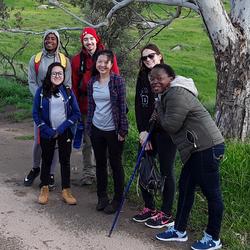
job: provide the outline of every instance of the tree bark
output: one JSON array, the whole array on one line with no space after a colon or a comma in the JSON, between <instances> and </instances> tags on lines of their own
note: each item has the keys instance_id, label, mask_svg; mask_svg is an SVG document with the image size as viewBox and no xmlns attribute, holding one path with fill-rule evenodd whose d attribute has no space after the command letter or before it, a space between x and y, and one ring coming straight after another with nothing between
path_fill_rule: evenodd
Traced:
<instances>
[{"instance_id":1,"label":"tree bark","mask_svg":"<svg viewBox=\"0 0 250 250\"><path fill-rule=\"evenodd\" d=\"M250 11L249 2L245 1L235 1L233 5L231 16L229 17L224 8L220 0L216 0L212 1L198 0L198 4L212 44L214 52L215 63L217 72L217 84L216 107L216 122L222 133L227 138L234 138L244 140L250 136L250 48L249 43L250 45L249 15Z\"/></svg>"}]
</instances>

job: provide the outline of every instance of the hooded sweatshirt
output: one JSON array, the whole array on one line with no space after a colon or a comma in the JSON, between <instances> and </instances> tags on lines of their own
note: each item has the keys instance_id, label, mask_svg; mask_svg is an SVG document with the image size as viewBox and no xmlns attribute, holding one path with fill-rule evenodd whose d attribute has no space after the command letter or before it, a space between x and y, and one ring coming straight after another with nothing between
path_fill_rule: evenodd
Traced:
<instances>
[{"instance_id":1,"label":"hooded sweatshirt","mask_svg":"<svg viewBox=\"0 0 250 250\"><path fill-rule=\"evenodd\" d=\"M35 60L36 54L31 57L28 68L28 79L29 87L30 91L34 97L37 90L41 85L42 87L43 80L45 79L48 67L48 66L54 62L60 62L59 52L60 42L60 38L59 33L55 30L47 30L44 35L43 40L43 45L42 54L38 70L38 74L36 73L35 66ZM54 34L57 38L57 47L55 51L56 52L50 53L48 52L45 47L45 40L46 36L51 33ZM71 68L70 63L68 58L66 58L66 65L65 74L64 85L67 86L71 87Z\"/></svg>"},{"instance_id":2,"label":"hooded sweatshirt","mask_svg":"<svg viewBox=\"0 0 250 250\"><path fill-rule=\"evenodd\" d=\"M188 90L192 93L197 97L198 97L198 91L196 87L192 78L188 78L181 76L176 76L174 80L171 82L170 87L182 87Z\"/></svg>"}]
</instances>

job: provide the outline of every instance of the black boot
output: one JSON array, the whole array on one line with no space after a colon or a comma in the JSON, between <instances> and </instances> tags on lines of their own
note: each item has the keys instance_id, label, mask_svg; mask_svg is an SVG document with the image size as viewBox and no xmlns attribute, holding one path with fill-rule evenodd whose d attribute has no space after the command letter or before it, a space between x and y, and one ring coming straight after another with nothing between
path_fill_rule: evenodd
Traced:
<instances>
[{"instance_id":1,"label":"black boot","mask_svg":"<svg viewBox=\"0 0 250 250\"><path fill-rule=\"evenodd\" d=\"M115 213L118 209L120 204L121 203L115 200L111 200L113 201L108 205L105 207L104 212L107 214L111 214Z\"/></svg>"},{"instance_id":2,"label":"black boot","mask_svg":"<svg viewBox=\"0 0 250 250\"><path fill-rule=\"evenodd\" d=\"M98 211L100 211L104 210L109 203L109 201L108 197L101 197L99 198L98 199L98 203L96 207L97 212Z\"/></svg>"}]
</instances>

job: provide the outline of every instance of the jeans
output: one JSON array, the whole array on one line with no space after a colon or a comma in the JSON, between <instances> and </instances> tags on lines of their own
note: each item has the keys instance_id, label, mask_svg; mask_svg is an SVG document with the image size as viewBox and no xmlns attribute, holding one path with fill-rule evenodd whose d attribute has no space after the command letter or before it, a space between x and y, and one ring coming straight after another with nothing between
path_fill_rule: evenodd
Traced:
<instances>
[{"instance_id":1,"label":"jeans","mask_svg":"<svg viewBox=\"0 0 250 250\"><path fill-rule=\"evenodd\" d=\"M218 240L220 231L223 213L224 206L223 205L222 196L220 187L220 183L219 164L222 157L225 149L224 144L219 144L208 149L198 152L193 153L189 159L185 164L182 169L179 182L179 195L176 218L175 223L175 228L180 231L185 231L187 226L188 217L192 207L194 200L196 186L199 186L208 203L208 222L206 230L207 233L212 236L214 240Z\"/></svg>"},{"instance_id":2,"label":"jeans","mask_svg":"<svg viewBox=\"0 0 250 250\"><path fill-rule=\"evenodd\" d=\"M108 153L109 160L113 175L114 187L114 195L113 200L120 202L122 199L124 187L124 170L122 164L122 160L123 142L118 141L118 136L115 131L104 131L99 129L92 125L91 136L91 141L96 161L96 170L97 190L97 194L98 198L107 197L107 185L108 181L107 164L107 149Z\"/></svg>"},{"instance_id":3,"label":"jeans","mask_svg":"<svg viewBox=\"0 0 250 250\"><path fill-rule=\"evenodd\" d=\"M95 162L92 147L90 138L86 131L86 129L84 129L83 140L82 154L83 158L83 162L82 177L85 178L95 178ZM84 126L86 126L86 116L84 113L82 116L82 121L83 119Z\"/></svg>"},{"instance_id":4,"label":"jeans","mask_svg":"<svg viewBox=\"0 0 250 250\"><path fill-rule=\"evenodd\" d=\"M164 185L162 197L162 203L161 210L166 214L171 214L172 207L174 199L175 193L175 181L174 166L174 162L176 154L176 147L173 143L171 138L166 132L162 131L155 136L157 137L150 142L152 142L154 151L153 154L157 154L158 152L160 166L160 170L161 174L164 178ZM155 209L155 205L154 198L153 194L144 189L140 187L143 199L145 203L145 207L151 209Z\"/></svg>"},{"instance_id":5,"label":"jeans","mask_svg":"<svg viewBox=\"0 0 250 250\"><path fill-rule=\"evenodd\" d=\"M61 181L62 189L69 188L70 188L70 158L72 147L72 134L70 129L66 129L64 133L60 135L56 138L49 139L41 138L42 158L42 164L40 177L42 186L47 186L49 183L49 177L50 167L53 159L55 148L56 142L57 140L58 146L59 156L59 160L61 167Z\"/></svg>"}]
</instances>

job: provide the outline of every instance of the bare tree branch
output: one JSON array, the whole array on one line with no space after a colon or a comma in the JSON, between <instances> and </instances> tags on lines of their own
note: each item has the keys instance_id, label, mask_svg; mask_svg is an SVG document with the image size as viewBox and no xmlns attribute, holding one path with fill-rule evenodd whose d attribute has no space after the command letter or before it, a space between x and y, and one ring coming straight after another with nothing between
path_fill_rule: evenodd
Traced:
<instances>
[{"instance_id":1,"label":"bare tree branch","mask_svg":"<svg viewBox=\"0 0 250 250\"><path fill-rule=\"evenodd\" d=\"M27 34L36 35L40 35L45 34L43 33L47 30L43 31L34 31L30 30L14 29L0 29L0 33L8 33L6 32L13 33L18 33ZM60 28L55 29L60 32L61 31L71 31L82 30L82 27L64 27Z\"/></svg>"},{"instance_id":2,"label":"bare tree branch","mask_svg":"<svg viewBox=\"0 0 250 250\"><path fill-rule=\"evenodd\" d=\"M171 24L174 20L175 19L179 17L181 13L181 7L178 7L175 14L173 15L171 19L159 22L160 23L154 24L156 25L143 34L133 46L129 48L129 51L135 48L136 48L136 47L142 40L156 29L160 27L161 26L163 26L155 35L151 37L151 38L158 34L162 29L163 29Z\"/></svg>"},{"instance_id":3,"label":"bare tree branch","mask_svg":"<svg viewBox=\"0 0 250 250\"><path fill-rule=\"evenodd\" d=\"M25 41L21 47L10 57L9 55L6 55L2 52L0 52L1 64L2 62L3 68L11 67L9 68L11 69L7 70L13 72L11 73L8 72L0 73L0 76L8 77L13 78L17 81L22 83L23 84L27 83L27 81L22 78L18 76L17 71L17 65L25 75L27 75L27 71L24 69L24 65L20 63L16 63L15 60L17 56L18 55L22 53L29 43L29 41ZM25 78L26 80L26 77Z\"/></svg>"},{"instance_id":4,"label":"bare tree branch","mask_svg":"<svg viewBox=\"0 0 250 250\"><path fill-rule=\"evenodd\" d=\"M199 8L195 3L195 1L183 0L137 0L135 1L139 2L154 3L163 4L171 6L177 6L182 7L189 8L197 12L199 12Z\"/></svg>"}]
</instances>

